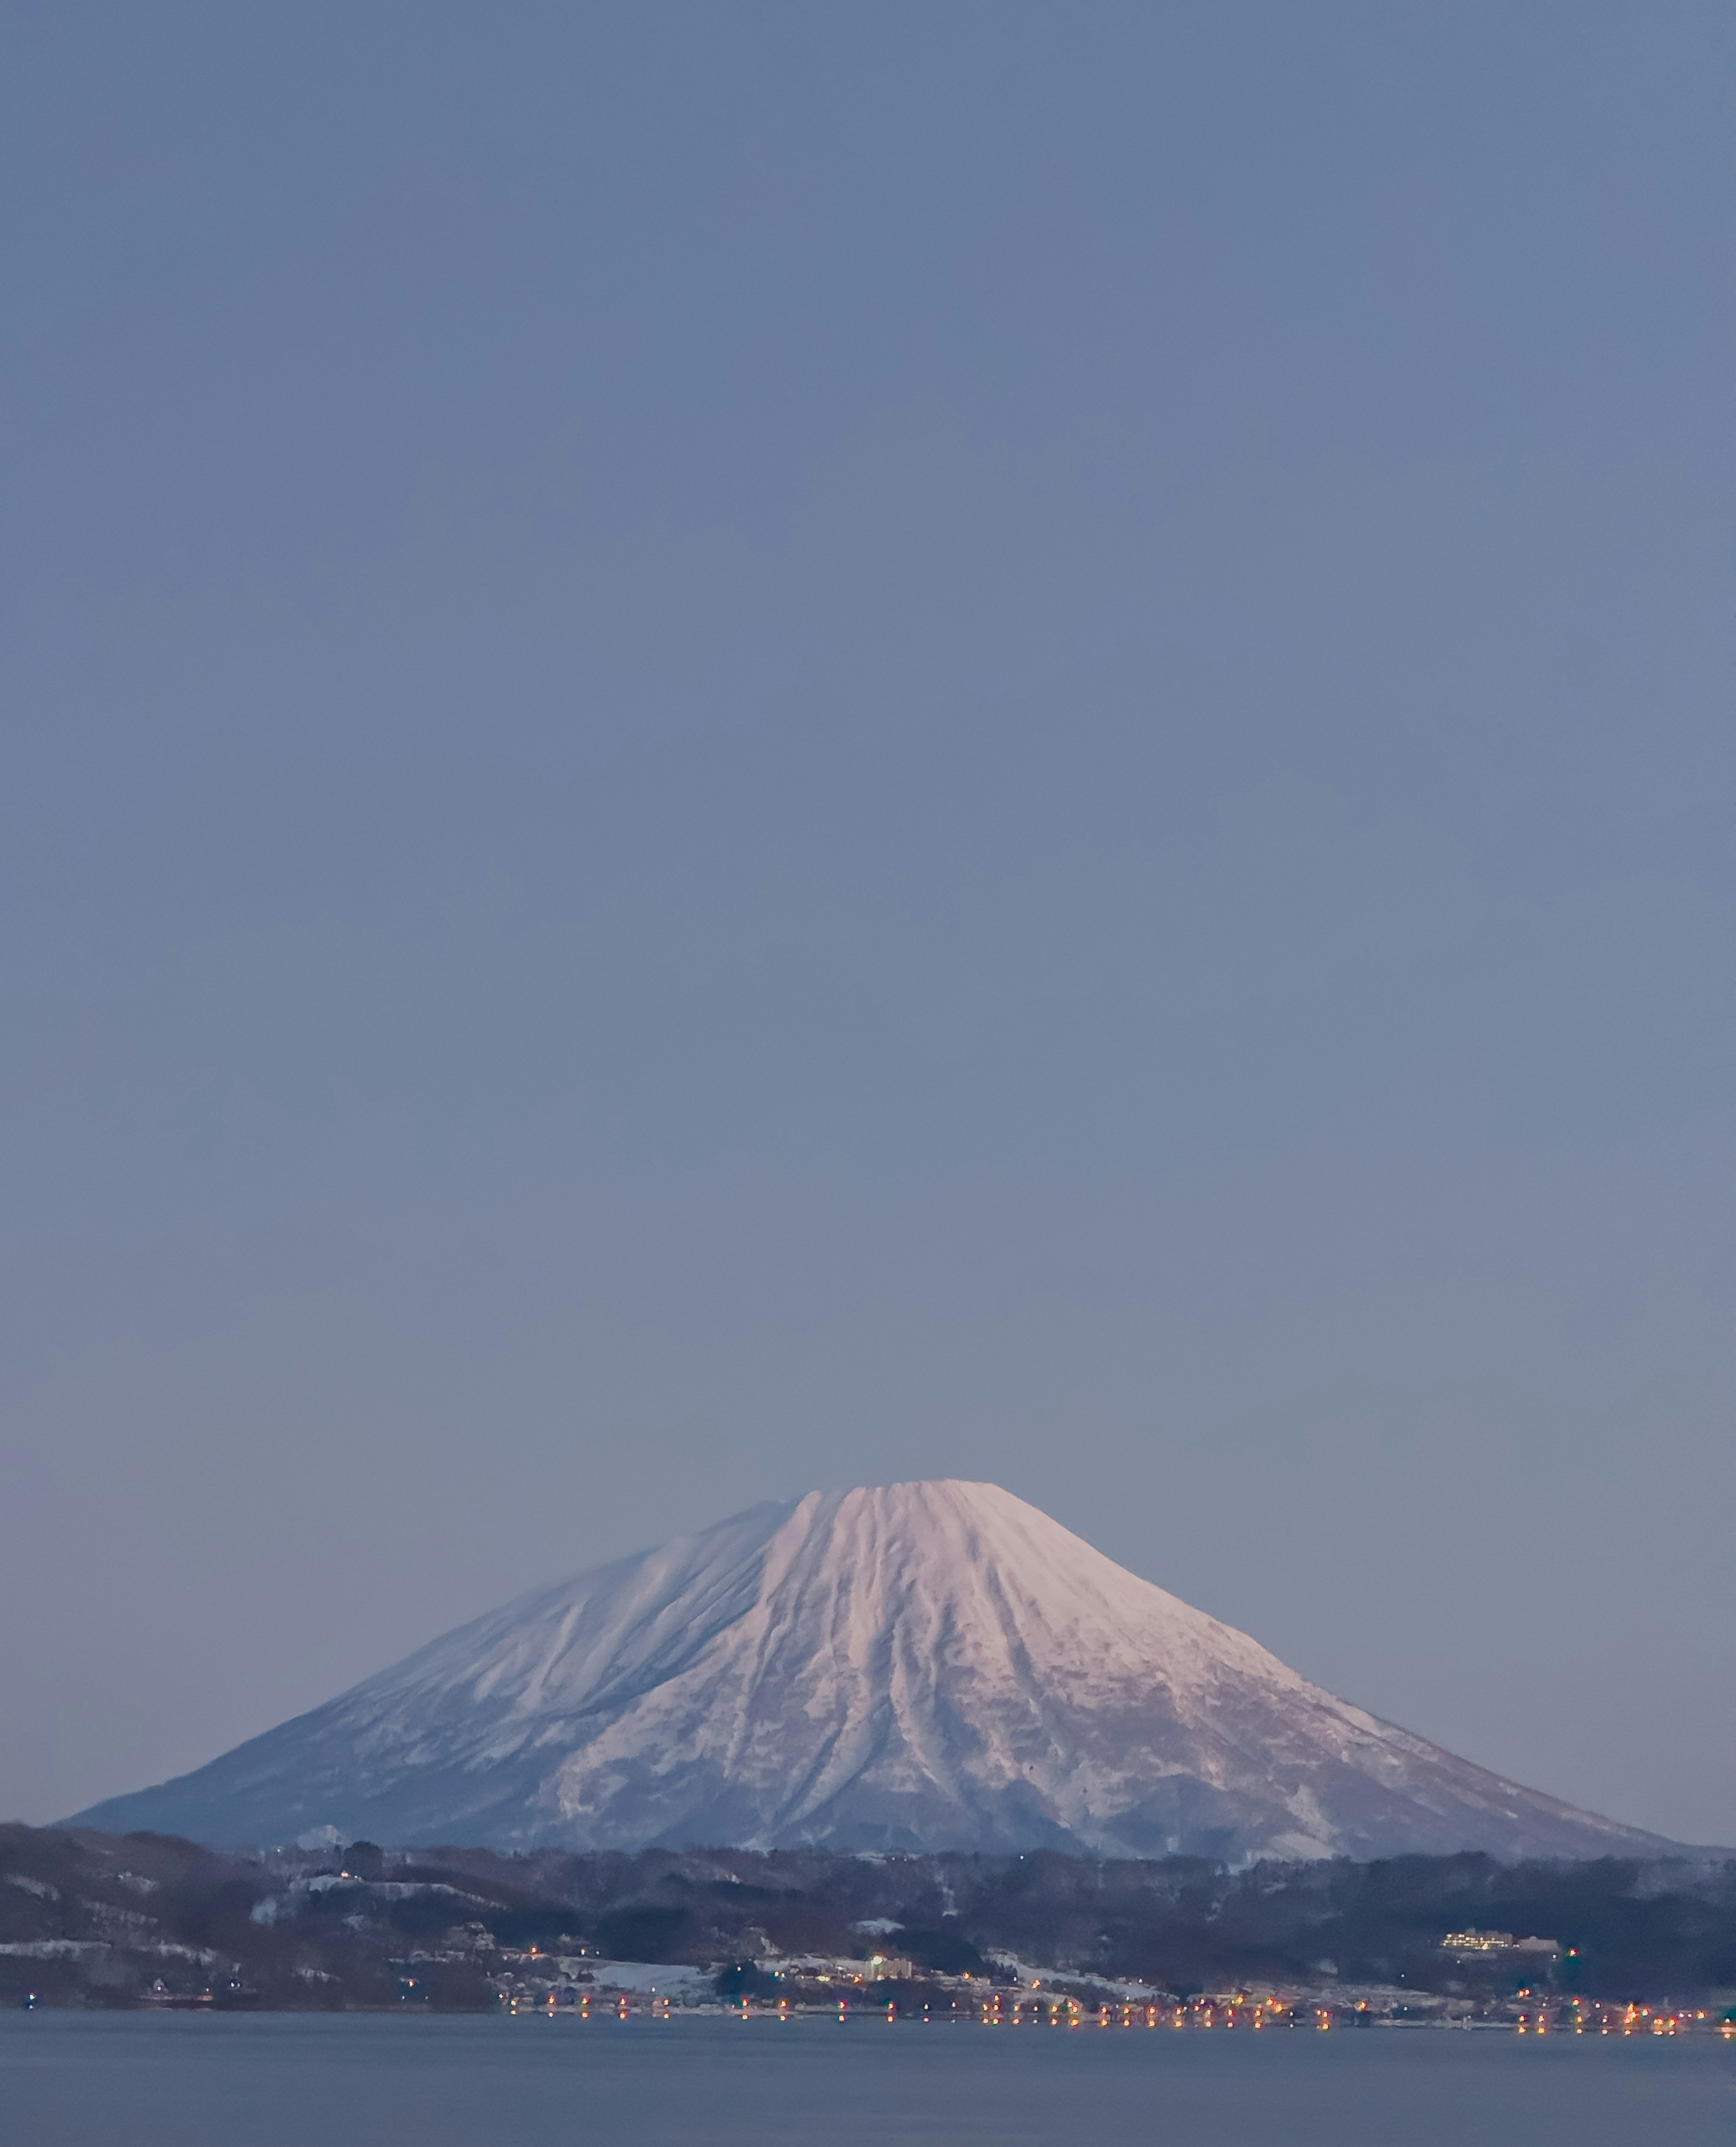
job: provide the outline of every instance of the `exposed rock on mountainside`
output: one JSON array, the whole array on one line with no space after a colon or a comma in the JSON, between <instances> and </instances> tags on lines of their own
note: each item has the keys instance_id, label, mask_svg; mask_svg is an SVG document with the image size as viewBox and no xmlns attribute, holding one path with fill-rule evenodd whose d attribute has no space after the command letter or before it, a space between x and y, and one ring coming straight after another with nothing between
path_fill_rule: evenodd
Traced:
<instances>
[{"instance_id":1,"label":"exposed rock on mountainside","mask_svg":"<svg viewBox=\"0 0 1736 2147\"><path fill-rule=\"evenodd\" d=\"M1313 1686L1248 1638L1124 1570L1030 1505L991 1484L901 1484L757 1507L707 1531L540 1590L453 1632L340 1697L174 1781L95 1806L78 1823L114 1829L151 1828L216 1843L283 1842L320 1825L399 1844L441 1841L603 1849L703 1842L867 1849L1064 1848L1118 1854L1303 1858L1480 1849L1505 1857L1653 1854L1671 1845L1503 1780Z\"/></svg>"}]
</instances>

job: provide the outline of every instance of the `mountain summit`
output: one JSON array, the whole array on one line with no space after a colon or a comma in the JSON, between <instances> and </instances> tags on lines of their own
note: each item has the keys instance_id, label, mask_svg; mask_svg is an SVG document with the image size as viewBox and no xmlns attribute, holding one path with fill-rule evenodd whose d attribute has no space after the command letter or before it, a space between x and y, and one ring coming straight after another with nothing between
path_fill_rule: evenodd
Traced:
<instances>
[{"instance_id":1,"label":"mountain summit","mask_svg":"<svg viewBox=\"0 0 1736 2147\"><path fill-rule=\"evenodd\" d=\"M1251 1639L1123 1569L1037 1509L990 1484L906 1483L758 1506L699 1534L539 1590L453 1632L324 1705L167 1784L112 1799L78 1815L82 1825L176 1832L217 1844L279 1842L328 1824L348 1839L624 1849L654 1844L818 1845L852 1850L1060 1849L1123 1854L1303 1858L1481 1849L1504 1856L1657 1853L1670 1844L1499 1779L1312 1685Z\"/></svg>"}]
</instances>

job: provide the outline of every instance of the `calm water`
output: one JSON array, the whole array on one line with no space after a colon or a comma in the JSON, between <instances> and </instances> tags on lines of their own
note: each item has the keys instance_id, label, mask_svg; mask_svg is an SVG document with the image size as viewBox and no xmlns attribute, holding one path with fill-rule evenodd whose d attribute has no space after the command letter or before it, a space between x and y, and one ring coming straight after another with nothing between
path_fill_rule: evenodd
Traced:
<instances>
[{"instance_id":1,"label":"calm water","mask_svg":"<svg viewBox=\"0 0 1736 2147\"><path fill-rule=\"evenodd\" d=\"M854 2144L1159 2142L1165 2147L1730 2147L1736 2139L1736 2044L1383 2030L1220 2032L1058 2030L728 2019L578 2023L570 2019L107 2016L21 2013L0 2017L0 2139L27 2147L479 2147L622 2140L638 2147L854 2147Z\"/></svg>"}]
</instances>

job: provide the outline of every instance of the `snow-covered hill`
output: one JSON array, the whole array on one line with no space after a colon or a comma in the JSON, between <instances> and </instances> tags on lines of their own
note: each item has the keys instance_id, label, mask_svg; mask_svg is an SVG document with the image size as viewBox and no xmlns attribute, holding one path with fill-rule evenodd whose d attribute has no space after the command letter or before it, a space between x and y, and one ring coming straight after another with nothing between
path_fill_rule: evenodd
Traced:
<instances>
[{"instance_id":1,"label":"snow-covered hill","mask_svg":"<svg viewBox=\"0 0 1736 2147\"><path fill-rule=\"evenodd\" d=\"M1492 1775L1313 1686L1252 1640L1122 1569L1032 1506L991 1484L945 1481L895 1484L758 1507L693 1536L543 1589L454 1631L332 1701L178 1779L93 1807L78 1824L176 1832L213 1843L280 1843L320 1824L396 1845L438 1841L627 1849L656 1844L817 1844L846 1849L1063 1848L1118 1854L1304 1857L1482 1849L1503 1855L1655 1853L1669 1845Z\"/></svg>"}]
</instances>

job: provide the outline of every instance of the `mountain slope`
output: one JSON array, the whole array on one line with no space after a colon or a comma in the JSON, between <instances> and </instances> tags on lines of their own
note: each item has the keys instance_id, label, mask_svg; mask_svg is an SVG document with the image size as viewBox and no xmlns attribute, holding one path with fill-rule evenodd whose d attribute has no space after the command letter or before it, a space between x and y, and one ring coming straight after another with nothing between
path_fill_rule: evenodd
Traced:
<instances>
[{"instance_id":1,"label":"mountain slope","mask_svg":"<svg viewBox=\"0 0 1736 2147\"><path fill-rule=\"evenodd\" d=\"M321 1824L383 1841L615 1848L694 1842L866 1849L1082 1849L1119 1854L1303 1857L1485 1849L1503 1856L1656 1853L1671 1845L1501 1779L1313 1687L1254 1642L1128 1573L1032 1507L992 1484L903 1484L755 1508L710 1529L537 1592L454 1631L337 1699L178 1779L93 1807L78 1823L114 1829L148 1828L221 1843L282 1841Z\"/></svg>"}]
</instances>

